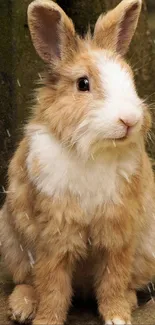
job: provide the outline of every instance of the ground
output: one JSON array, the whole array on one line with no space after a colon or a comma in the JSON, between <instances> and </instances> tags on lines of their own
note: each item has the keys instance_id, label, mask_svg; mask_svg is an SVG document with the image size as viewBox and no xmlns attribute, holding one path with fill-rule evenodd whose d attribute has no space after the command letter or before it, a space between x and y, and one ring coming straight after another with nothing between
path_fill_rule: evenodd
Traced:
<instances>
[{"instance_id":1,"label":"ground","mask_svg":"<svg viewBox=\"0 0 155 325\"><path fill-rule=\"evenodd\" d=\"M94 306L89 304L90 305L82 306L78 305L78 306L73 308L70 313L67 324L65 325L101 325L102 323L97 314L96 310ZM10 292L12 291L13 285L10 279L6 276L6 272L4 267L1 263L0 266L0 325L13 325L7 318L7 298ZM133 315L133 320L132 324L135 325L155 325L155 303L152 298L147 304L146 304L137 310Z\"/></svg>"}]
</instances>

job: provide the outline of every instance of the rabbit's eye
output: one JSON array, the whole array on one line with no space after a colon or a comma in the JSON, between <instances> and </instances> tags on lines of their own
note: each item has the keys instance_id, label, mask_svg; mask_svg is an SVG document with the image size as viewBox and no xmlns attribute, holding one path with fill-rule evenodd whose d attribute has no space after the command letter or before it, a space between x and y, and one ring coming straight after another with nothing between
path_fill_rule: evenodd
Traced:
<instances>
[{"instance_id":1,"label":"rabbit's eye","mask_svg":"<svg viewBox=\"0 0 155 325\"><path fill-rule=\"evenodd\" d=\"M81 77L80 79L79 77L77 84L79 92L80 91L89 91L90 89L89 83L89 79L86 77Z\"/></svg>"}]
</instances>

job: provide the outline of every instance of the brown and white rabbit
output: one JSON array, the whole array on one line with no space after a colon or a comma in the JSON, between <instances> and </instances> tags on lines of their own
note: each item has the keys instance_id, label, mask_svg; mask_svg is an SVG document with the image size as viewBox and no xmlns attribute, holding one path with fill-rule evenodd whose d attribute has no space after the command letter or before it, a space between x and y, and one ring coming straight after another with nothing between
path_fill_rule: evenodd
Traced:
<instances>
[{"instance_id":1,"label":"brown and white rabbit","mask_svg":"<svg viewBox=\"0 0 155 325\"><path fill-rule=\"evenodd\" d=\"M99 312L107 324L130 324L132 308L136 305L135 289L141 288L149 282L155 273L155 188L152 169L145 147L145 138L150 126L151 119L147 108L136 92L132 70L123 58L127 51L138 22L142 0L124 0L116 8L105 15L101 15L96 23L93 36L89 35L82 39L76 33L72 22L57 4L48 0L36 0L30 4L28 11L28 20L33 43L39 55L50 67L42 87L38 90L31 118L25 129L25 134L9 166L7 198L1 212L1 239L3 256L16 286L9 299L9 306L12 319L22 322L32 318L35 325L56 324L63 325L66 319L74 288L92 289L98 301Z\"/></svg>"}]
</instances>

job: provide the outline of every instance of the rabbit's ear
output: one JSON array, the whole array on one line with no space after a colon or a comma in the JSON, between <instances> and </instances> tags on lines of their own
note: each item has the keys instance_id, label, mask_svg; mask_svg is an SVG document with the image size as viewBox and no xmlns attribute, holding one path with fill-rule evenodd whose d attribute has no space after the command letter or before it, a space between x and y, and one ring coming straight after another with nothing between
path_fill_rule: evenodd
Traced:
<instances>
[{"instance_id":1,"label":"rabbit's ear","mask_svg":"<svg viewBox=\"0 0 155 325\"><path fill-rule=\"evenodd\" d=\"M62 9L54 2L50 0L35 0L29 5L28 10L28 22L31 35L34 46L39 55L45 62L50 63L54 59L61 59L66 49L71 49L75 41L75 30L72 22Z\"/></svg>"},{"instance_id":2,"label":"rabbit's ear","mask_svg":"<svg viewBox=\"0 0 155 325\"><path fill-rule=\"evenodd\" d=\"M109 12L105 15L101 15L97 21L94 32L94 39L97 44L98 45L103 48L111 50L120 54L125 55L128 50L131 41L136 29L140 13L141 12L142 0L123 0L117 7Z\"/></svg>"}]
</instances>

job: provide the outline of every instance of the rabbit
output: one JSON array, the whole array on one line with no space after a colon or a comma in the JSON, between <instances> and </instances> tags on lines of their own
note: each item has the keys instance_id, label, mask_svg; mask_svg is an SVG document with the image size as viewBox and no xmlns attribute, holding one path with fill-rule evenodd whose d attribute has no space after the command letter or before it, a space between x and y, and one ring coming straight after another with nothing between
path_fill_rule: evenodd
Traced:
<instances>
[{"instance_id":1,"label":"rabbit","mask_svg":"<svg viewBox=\"0 0 155 325\"><path fill-rule=\"evenodd\" d=\"M42 84L35 92L35 101L31 116L24 130L24 135L9 165L7 196L1 211L0 232L1 248L4 261L13 279L15 287L9 298L9 317L18 322L32 321L33 325L63 325L66 320L73 294L93 294L96 298L100 316L107 325L130 324L132 311L137 306L136 291L146 286L155 273L155 188L153 172L145 146L147 135L151 127L151 116L146 101L140 98L137 93L132 69L125 59L131 41L137 26L142 4L142 0L124 0L115 8L98 18L92 36L90 30L83 38L77 35L72 21L55 2L48 0L35 0L28 6L28 22L32 41L37 52L47 66L47 71L43 77Z\"/></svg>"}]
</instances>

